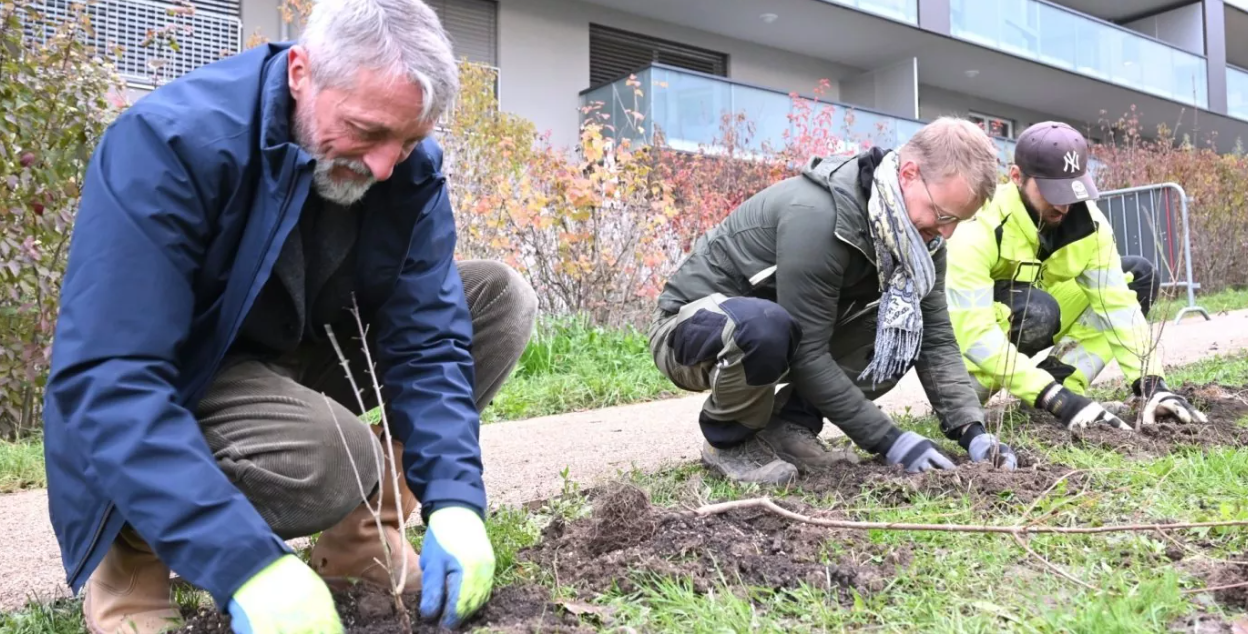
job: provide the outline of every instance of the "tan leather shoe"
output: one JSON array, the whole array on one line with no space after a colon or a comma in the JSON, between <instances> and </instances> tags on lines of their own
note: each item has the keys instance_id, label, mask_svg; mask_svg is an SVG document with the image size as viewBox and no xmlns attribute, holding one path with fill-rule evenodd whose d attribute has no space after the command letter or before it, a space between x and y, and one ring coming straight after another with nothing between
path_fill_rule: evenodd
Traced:
<instances>
[{"instance_id":1,"label":"tan leather shoe","mask_svg":"<svg viewBox=\"0 0 1248 634\"><path fill-rule=\"evenodd\" d=\"M158 634L176 629L181 626L181 614L172 600L170 570L132 528L125 526L104 558L89 579L84 592L83 612L88 631L92 634Z\"/></svg>"},{"instance_id":2,"label":"tan leather shoe","mask_svg":"<svg viewBox=\"0 0 1248 634\"><path fill-rule=\"evenodd\" d=\"M389 589L391 581L385 565L385 558L375 519L365 504L361 504L339 523L321 533L309 556L309 563L331 587L344 588L354 581L361 581ZM375 508L380 498L382 531L390 548L393 567L397 570L402 563L402 553L406 551L406 580L403 592L407 594L419 591L421 583L421 574L418 554L399 529L399 515L396 511L389 451L382 451L383 459L386 466L378 494L368 502ZM400 501L404 518L410 518L417 507L417 499L407 486L401 468L398 480ZM394 445L395 458L401 465L402 445L396 441Z\"/></svg>"}]
</instances>

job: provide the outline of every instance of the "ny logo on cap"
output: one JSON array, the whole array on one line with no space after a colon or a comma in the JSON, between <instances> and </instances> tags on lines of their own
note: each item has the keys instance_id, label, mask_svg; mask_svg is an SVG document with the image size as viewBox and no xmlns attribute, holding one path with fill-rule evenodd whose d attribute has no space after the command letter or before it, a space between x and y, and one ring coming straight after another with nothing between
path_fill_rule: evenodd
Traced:
<instances>
[{"instance_id":1,"label":"ny logo on cap","mask_svg":"<svg viewBox=\"0 0 1248 634\"><path fill-rule=\"evenodd\" d=\"M1079 172L1079 154L1074 150L1067 152L1064 156L1064 164L1063 171L1068 172Z\"/></svg>"}]
</instances>

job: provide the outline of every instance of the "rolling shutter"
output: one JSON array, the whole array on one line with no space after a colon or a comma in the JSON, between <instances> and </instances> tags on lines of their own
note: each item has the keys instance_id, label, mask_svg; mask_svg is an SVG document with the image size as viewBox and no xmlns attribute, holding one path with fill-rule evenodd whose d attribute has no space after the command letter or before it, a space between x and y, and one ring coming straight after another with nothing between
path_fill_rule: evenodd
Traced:
<instances>
[{"instance_id":1,"label":"rolling shutter","mask_svg":"<svg viewBox=\"0 0 1248 634\"><path fill-rule=\"evenodd\" d=\"M466 58L470 61L497 67L497 0L426 0L427 4L437 13L453 44L456 58Z\"/></svg>"},{"instance_id":2,"label":"rolling shutter","mask_svg":"<svg viewBox=\"0 0 1248 634\"><path fill-rule=\"evenodd\" d=\"M597 86L617 80L645 65L655 62L713 75L727 77L728 58L726 54L590 23L590 86Z\"/></svg>"}]
</instances>

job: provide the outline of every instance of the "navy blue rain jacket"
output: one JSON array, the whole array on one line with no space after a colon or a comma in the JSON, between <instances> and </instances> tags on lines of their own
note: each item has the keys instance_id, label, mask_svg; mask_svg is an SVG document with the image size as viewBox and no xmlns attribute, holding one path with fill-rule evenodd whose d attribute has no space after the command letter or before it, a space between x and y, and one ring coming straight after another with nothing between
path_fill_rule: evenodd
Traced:
<instances>
[{"instance_id":1,"label":"navy blue rain jacket","mask_svg":"<svg viewBox=\"0 0 1248 634\"><path fill-rule=\"evenodd\" d=\"M293 102L287 84L287 45L270 43L202 67L138 100L111 125L90 160L67 262L45 400L45 439L50 513L71 588L78 592L125 522L133 526L175 572L208 591L221 608L248 578L289 550L218 467L192 414L267 277L309 194L315 161L292 141L289 122ZM351 212L364 214L356 276L356 298L377 339L377 358L395 435L405 443L403 458L409 484L426 515L445 503L486 509L479 443L479 419L474 404L470 317L453 257L456 235L439 146L427 139Z\"/></svg>"}]
</instances>

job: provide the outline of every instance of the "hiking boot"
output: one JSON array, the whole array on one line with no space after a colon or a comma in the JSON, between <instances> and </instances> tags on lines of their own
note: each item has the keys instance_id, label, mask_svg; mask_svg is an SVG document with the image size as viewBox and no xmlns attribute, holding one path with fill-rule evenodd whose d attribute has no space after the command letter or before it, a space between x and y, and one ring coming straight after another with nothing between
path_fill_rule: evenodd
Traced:
<instances>
[{"instance_id":1,"label":"hiking boot","mask_svg":"<svg viewBox=\"0 0 1248 634\"><path fill-rule=\"evenodd\" d=\"M82 609L88 631L92 634L156 634L177 629L182 625L180 612L172 600L170 570L131 527L125 526L86 584Z\"/></svg>"},{"instance_id":2,"label":"hiking boot","mask_svg":"<svg viewBox=\"0 0 1248 634\"><path fill-rule=\"evenodd\" d=\"M768 427L759 434L759 438L769 445L779 458L794 465L802 474L828 468L838 463L857 464L860 458L850 449L832 449L809 428L780 418L773 418Z\"/></svg>"},{"instance_id":3,"label":"hiking boot","mask_svg":"<svg viewBox=\"0 0 1248 634\"><path fill-rule=\"evenodd\" d=\"M795 466L779 458L763 443L756 436L734 447L723 449L715 447L705 440L702 449L702 459L705 464L728 479L739 482L782 485L792 482L799 473Z\"/></svg>"},{"instance_id":4,"label":"hiking boot","mask_svg":"<svg viewBox=\"0 0 1248 634\"><path fill-rule=\"evenodd\" d=\"M320 534L309 556L309 564L333 588L344 589L354 582L359 581L389 591L391 587L391 572L386 569L386 557L375 520L367 505L362 503L343 520ZM399 580L398 574L405 550L406 556L404 595L419 592L421 585L421 573L418 554L399 528L400 518L396 508L389 451L383 451L384 472L378 493L369 501L375 510L380 501L381 531L390 549L391 565L396 574L393 578L395 585ZM407 486L405 476L400 468L398 480L400 507L404 518L410 518L417 507L417 499ZM402 445L396 441L394 445L395 459L402 464Z\"/></svg>"}]
</instances>

